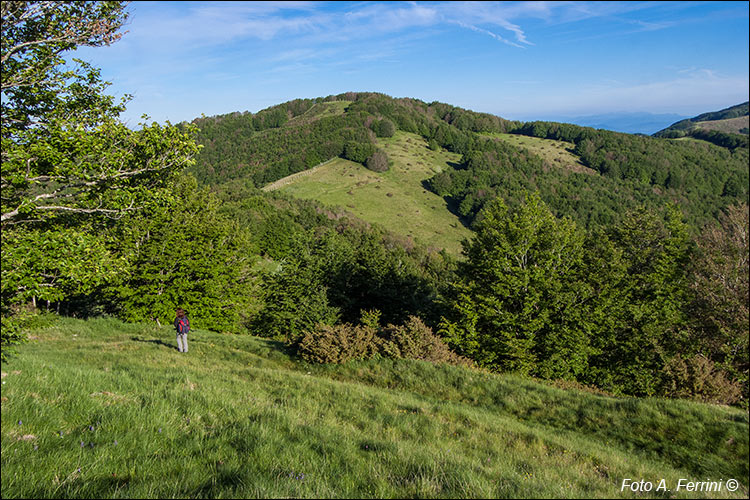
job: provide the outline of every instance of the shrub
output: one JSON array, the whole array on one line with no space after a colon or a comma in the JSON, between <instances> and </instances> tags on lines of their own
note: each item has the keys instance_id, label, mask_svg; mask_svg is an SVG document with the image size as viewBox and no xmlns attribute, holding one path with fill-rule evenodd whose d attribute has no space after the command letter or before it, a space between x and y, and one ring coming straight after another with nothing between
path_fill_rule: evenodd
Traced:
<instances>
[{"instance_id":1,"label":"shrub","mask_svg":"<svg viewBox=\"0 0 750 500\"><path fill-rule=\"evenodd\" d=\"M369 158L376 153L377 150L373 144L350 141L345 144L342 155L344 158L364 165Z\"/></svg>"},{"instance_id":2,"label":"shrub","mask_svg":"<svg viewBox=\"0 0 750 500\"><path fill-rule=\"evenodd\" d=\"M377 137L381 137L386 138L391 137L395 134L396 128L393 122L387 119L382 119L373 122L370 127L373 131Z\"/></svg>"},{"instance_id":3,"label":"shrub","mask_svg":"<svg viewBox=\"0 0 750 500\"><path fill-rule=\"evenodd\" d=\"M417 317L411 315L404 325L398 326L391 324L385 327L378 327L379 311L363 311L362 324L356 326L346 323L334 326L319 324L315 330L307 332L297 346L299 355L307 361L321 363L344 363L351 360L369 359L377 355L397 359L412 359L438 363L447 363L455 365L472 366L472 362L450 351L446 344L437 335Z\"/></svg>"},{"instance_id":4,"label":"shrub","mask_svg":"<svg viewBox=\"0 0 750 500\"><path fill-rule=\"evenodd\" d=\"M298 345L298 352L302 358L309 362L326 363L344 363L351 360L359 360L372 358L378 351L378 341L375 329L367 326L355 326L345 323L335 326L319 325L314 332L307 331Z\"/></svg>"},{"instance_id":5,"label":"shrub","mask_svg":"<svg viewBox=\"0 0 750 500\"><path fill-rule=\"evenodd\" d=\"M388 160L387 154L379 149L372 155L367 159L365 166L369 169L375 172L384 172L389 169Z\"/></svg>"},{"instance_id":6,"label":"shrub","mask_svg":"<svg viewBox=\"0 0 750 500\"><path fill-rule=\"evenodd\" d=\"M379 334L382 340L381 351L383 356L393 358L411 359L428 361L434 363L445 363L468 366L472 362L453 353L441 339L433 333L431 329L422 322L418 317L410 316L404 325L397 326L390 324L381 330Z\"/></svg>"},{"instance_id":7,"label":"shrub","mask_svg":"<svg viewBox=\"0 0 750 500\"><path fill-rule=\"evenodd\" d=\"M711 360L701 355L694 356L686 359L678 354L667 363L664 369L665 381L664 392L667 397L690 398L705 402L732 405L742 400L742 388L740 383L736 381L730 381L723 370L717 369Z\"/></svg>"}]
</instances>

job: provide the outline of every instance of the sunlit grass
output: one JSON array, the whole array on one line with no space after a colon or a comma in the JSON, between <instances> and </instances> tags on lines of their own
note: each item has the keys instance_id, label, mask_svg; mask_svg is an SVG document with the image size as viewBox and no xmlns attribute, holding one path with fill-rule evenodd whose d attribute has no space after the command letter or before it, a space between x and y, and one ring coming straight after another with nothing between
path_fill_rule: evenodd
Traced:
<instances>
[{"instance_id":1,"label":"sunlit grass","mask_svg":"<svg viewBox=\"0 0 750 500\"><path fill-rule=\"evenodd\" d=\"M417 240L438 250L444 248L450 253L457 256L461 250L460 240L471 237L471 233L448 208L444 199L425 188L423 182L452 163L460 162L460 155L444 151L433 151L428 148L424 139L414 134L399 132L392 138L378 140L380 147L385 150L391 163L390 170L383 173L375 173L356 163L338 157L310 170L293 175L273 183L272 187L299 198L314 199L326 204L342 207L365 221L378 224L397 234Z\"/></svg>"},{"instance_id":2,"label":"sunlit grass","mask_svg":"<svg viewBox=\"0 0 750 500\"><path fill-rule=\"evenodd\" d=\"M635 492L620 492L622 478L665 480L673 486L680 477L700 480L736 477L744 486L734 496L747 496L748 413L733 409L678 401L612 398L557 388L527 379L414 361L377 360L338 366L309 365L296 359L279 342L195 330L190 337L190 353L178 353L172 329L126 324L110 319L83 321L61 319L32 333L33 338L10 363L2 364L2 498L98 497L443 497L447 498L556 497L635 497ZM729 497L729 493L672 492L644 496Z\"/></svg>"},{"instance_id":3,"label":"sunlit grass","mask_svg":"<svg viewBox=\"0 0 750 500\"><path fill-rule=\"evenodd\" d=\"M545 160L549 167L562 169L574 172L596 174L596 172L582 164L578 156L574 154L575 144L566 141L554 140L516 134L490 133L482 133L483 136L494 138L515 146L523 148Z\"/></svg>"}]
</instances>

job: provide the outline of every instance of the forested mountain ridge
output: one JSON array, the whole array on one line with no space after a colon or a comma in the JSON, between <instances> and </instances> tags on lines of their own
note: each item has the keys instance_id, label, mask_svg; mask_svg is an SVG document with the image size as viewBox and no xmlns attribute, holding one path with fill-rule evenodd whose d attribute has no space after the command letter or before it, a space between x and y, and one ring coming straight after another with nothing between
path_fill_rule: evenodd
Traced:
<instances>
[{"instance_id":1,"label":"forested mountain ridge","mask_svg":"<svg viewBox=\"0 0 750 500\"><path fill-rule=\"evenodd\" d=\"M750 133L750 120L749 103L745 102L719 111L704 113L692 118L679 121L664 129L653 134L654 137L671 138L690 137L707 141L722 146L731 148L748 147L748 133Z\"/></svg>"},{"instance_id":2,"label":"forested mountain ridge","mask_svg":"<svg viewBox=\"0 0 750 500\"><path fill-rule=\"evenodd\" d=\"M670 130L685 130L693 127L696 123L712 121L716 121L736 118L746 116L750 113L749 102L743 103L726 108L719 111L703 113L697 116L679 121L660 131L654 134L656 136Z\"/></svg>"},{"instance_id":3,"label":"forested mountain ridge","mask_svg":"<svg viewBox=\"0 0 750 500\"><path fill-rule=\"evenodd\" d=\"M697 226L717 216L721 209L747 198L748 172L748 150L746 144L728 148L705 143L678 141L599 130L564 123L540 122L521 123L436 102L428 103L409 98L394 99L381 93L350 93L314 99L299 99L266 109L255 114L244 112L193 120L201 130L197 139L204 147L192 172L201 182L215 186L229 180L246 178L259 187L338 156L364 164L376 153L378 136L387 137L394 133L392 129L419 134L434 148L441 148L463 155L459 165L438 174L427 183L431 190L446 199L454 212L469 226L487 201L499 195L511 204L517 203L526 191L537 191L556 214L570 216L586 227L606 225L616 221L623 208L641 205L656 207L670 201L677 202L692 225ZM491 133L509 133L570 142L582 164L598 174L594 176L560 170L536 151L488 137Z\"/></svg>"},{"instance_id":4,"label":"forested mountain ridge","mask_svg":"<svg viewBox=\"0 0 750 500\"><path fill-rule=\"evenodd\" d=\"M421 317L456 353L494 371L509 371L543 378L575 380L621 394L686 396L746 405L748 388L747 337L747 246L748 148L742 144L718 145L703 141L647 137L552 122L514 122L441 103L395 98L375 93L349 93L324 98L291 101L254 114L240 113L196 120L198 142L206 146L191 171L221 198L230 201L234 220L247 220L257 202L273 207L283 200L293 210L281 219L274 210L249 218L262 224L260 252L282 263L281 270L264 275L264 304L249 328L257 334L279 336L318 359L362 359L378 351L377 318L404 323L412 315ZM420 184L443 198L450 209L474 232L458 261L408 244L387 247L364 231L349 232L350 221L328 233L318 222L299 231L294 215L301 202L276 193L261 193L259 187L325 162L325 168L342 158L384 179L390 168L417 159L416 153L389 147L410 137L424 149L449 152L456 159ZM405 274L400 266L404 257L412 264Z\"/></svg>"}]
</instances>

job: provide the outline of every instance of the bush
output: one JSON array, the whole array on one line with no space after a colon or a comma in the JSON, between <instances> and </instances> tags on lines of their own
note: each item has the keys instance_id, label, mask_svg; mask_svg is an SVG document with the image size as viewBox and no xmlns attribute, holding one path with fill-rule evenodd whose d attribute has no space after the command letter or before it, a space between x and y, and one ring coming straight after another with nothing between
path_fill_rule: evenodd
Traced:
<instances>
[{"instance_id":1,"label":"bush","mask_svg":"<svg viewBox=\"0 0 750 500\"><path fill-rule=\"evenodd\" d=\"M742 400L742 388L740 383L736 381L730 381L723 370L717 369L711 360L701 355L696 356L685 359L678 354L667 363L664 369L665 381L664 391L666 396L671 397L696 399L703 402L732 405Z\"/></svg>"},{"instance_id":2,"label":"bush","mask_svg":"<svg viewBox=\"0 0 750 500\"><path fill-rule=\"evenodd\" d=\"M345 323L337 326L318 325L315 332L307 331L298 345L298 354L307 361L321 363L344 363L351 360L359 360L372 358L378 351L378 341L375 328Z\"/></svg>"},{"instance_id":3,"label":"bush","mask_svg":"<svg viewBox=\"0 0 750 500\"><path fill-rule=\"evenodd\" d=\"M461 357L451 351L443 341L427 326L418 318L414 316L410 316L404 325L396 326L391 324L380 330L379 334L382 340L381 349L381 354L386 357L401 359L410 359L421 360L436 363L447 363L455 365L463 365L467 366L471 364L469 360Z\"/></svg>"},{"instance_id":4,"label":"bush","mask_svg":"<svg viewBox=\"0 0 750 500\"><path fill-rule=\"evenodd\" d=\"M382 119L373 122L370 127L373 131L377 137L386 138L392 137L395 134L396 128L393 122L387 119Z\"/></svg>"},{"instance_id":5,"label":"bush","mask_svg":"<svg viewBox=\"0 0 750 500\"><path fill-rule=\"evenodd\" d=\"M375 172L384 172L389 169L388 158L385 152L378 150L371 156L367 160L365 166L369 169Z\"/></svg>"},{"instance_id":6,"label":"bush","mask_svg":"<svg viewBox=\"0 0 750 500\"><path fill-rule=\"evenodd\" d=\"M376 153L376 148L373 144L350 141L345 144L342 155L344 158L364 165L370 157Z\"/></svg>"},{"instance_id":7,"label":"bush","mask_svg":"<svg viewBox=\"0 0 750 500\"><path fill-rule=\"evenodd\" d=\"M398 326L390 324L385 327L377 327L379 311L369 311L363 314L363 324L355 326L347 323L334 326L319 324L315 331L307 331L297 347L299 355L307 361L321 363L344 363L351 360L369 359L377 355L397 359L412 359L438 363L447 363L455 365L472 366L470 361L455 354L418 317L410 316L406 323Z\"/></svg>"}]
</instances>

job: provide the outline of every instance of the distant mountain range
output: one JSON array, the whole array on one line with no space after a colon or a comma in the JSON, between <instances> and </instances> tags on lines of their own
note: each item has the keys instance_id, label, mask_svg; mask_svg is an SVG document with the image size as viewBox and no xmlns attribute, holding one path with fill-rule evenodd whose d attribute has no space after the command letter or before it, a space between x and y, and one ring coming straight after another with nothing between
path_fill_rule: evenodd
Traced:
<instances>
[{"instance_id":1,"label":"distant mountain range","mask_svg":"<svg viewBox=\"0 0 750 500\"><path fill-rule=\"evenodd\" d=\"M716 130L727 133L742 133L747 134L748 108L748 101L719 111L707 112L694 117L670 113L661 114L644 112L616 112L572 117L559 115L552 116L520 118L524 121L538 120L571 123L576 125L632 134L654 135L660 137L666 137L671 131L686 131L692 129L701 129Z\"/></svg>"},{"instance_id":2,"label":"distant mountain range","mask_svg":"<svg viewBox=\"0 0 750 500\"><path fill-rule=\"evenodd\" d=\"M650 135L678 121L689 117L684 115L672 114L658 114L643 112L615 112L611 113L572 117L562 116L538 118L547 121L554 121L564 123L571 123L576 125L633 134L639 134Z\"/></svg>"}]
</instances>

